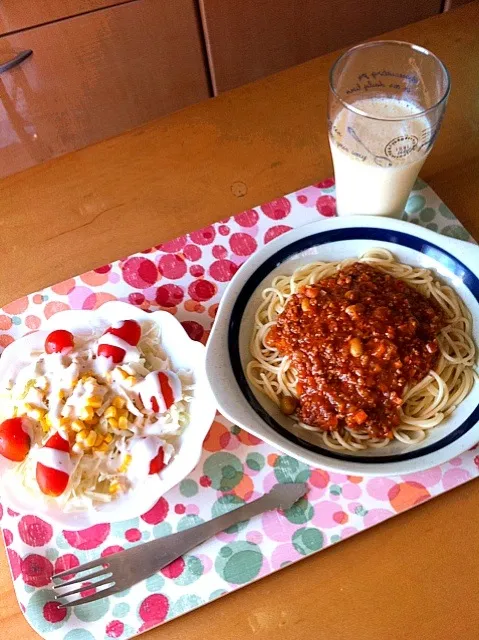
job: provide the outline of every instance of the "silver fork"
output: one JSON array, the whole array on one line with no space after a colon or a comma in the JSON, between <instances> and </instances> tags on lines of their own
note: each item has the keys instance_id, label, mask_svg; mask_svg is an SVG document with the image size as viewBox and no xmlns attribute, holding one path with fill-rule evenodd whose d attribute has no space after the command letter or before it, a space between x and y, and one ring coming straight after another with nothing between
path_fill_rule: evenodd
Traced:
<instances>
[{"instance_id":1,"label":"silver fork","mask_svg":"<svg viewBox=\"0 0 479 640\"><path fill-rule=\"evenodd\" d=\"M122 591L149 577L181 556L216 534L234 525L267 511L278 509L287 510L306 493L308 486L304 483L276 484L269 493L254 501L209 521L183 531L139 545L106 557L98 559L53 575L52 580L75 574L75 579L52 585L57 591L56 600L69 597L88 589L104 587L95 594L60 603L60 607L70 607L95 601ZM61 593L57 590L73 585L77 588ZM98 579L87 586L82 586L83 582ZM79 577L85 570L89 572Z\"/></svg>"}]
</instances>

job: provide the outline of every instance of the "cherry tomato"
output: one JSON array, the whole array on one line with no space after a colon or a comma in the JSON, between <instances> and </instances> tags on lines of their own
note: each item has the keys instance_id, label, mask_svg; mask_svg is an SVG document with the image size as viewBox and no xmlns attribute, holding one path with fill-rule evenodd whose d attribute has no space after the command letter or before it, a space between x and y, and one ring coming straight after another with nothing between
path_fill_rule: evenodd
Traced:
<instances>
[{"instance_id":1,"label":"cherry tomato","mask_svg":"<svg viewBox=\"0 0 479 640\"><path fill-rule=\"evenodd\" d=\"M113 363L118 364L122 362L126 354L125 350L119 347L107 344L99 344L97 351L98 356L103 356L107 358L111 358Z\"/></svg>"},{"instance_id":2,"label":"cherry tomato","mask_svg":"<svg viewBox=\"0 0 479 640\"><path fill-rule=\"evenodd\" d=\"M70 452L70 447L69 442L66 440L57 432L48 439L44 446L46 447L55 449L61 451Z\"/></svg>"},{"instance_id":3,"label":"cherry tomato","mask_svg":"<svg viewBox=\"0 0 479 640\"><path fill-rule=\"evenodd\" d=\"M66 330L59 329L52 332L47 336L45 343L45 350L47 354L58 353L66 354L72 350L74 345L74 338L73 334Z\"/></svg>"},{"instance_id":4,"label":"cherry tomato","mask_svg":"<svg viewBox=\"0 0 479 640\"><path fill-rule=\"evenodd\" d=\"M157 455L151 460L149 470L149 475L158 473L165 467L164 458L164 451L161 446Z\"/></svg>"},{"instance_id":5,"label":"cherry tomato","mask_svg":"<svg viewBox=\"0 0 479 640\"><path fill-rule=\"evenodd\" d=\"M136 346L140 340L141 334L141 327L136 321L132 320L123 320L120 327L111 327L106 330L105 333L110 333L120 338L132 346Z\"/></svg>"},{"instance_id":6,"label":"cherry tomato","mask_svg":"<svg viewBox=\"0 0 479 640\"><path fill-rule=\"evenodd\" d=\"M69 475L65 472L45 466L45 465L39 462L38 461L36 469L36 480L41 491L46 495L56 497L62 494L68 485Z\"/></svg>"},{"instance_id":7,"label":"cherry tomato","mask_svg":"<svg viewBox=\"0 0 479 640\"><path fill-rule=\"evenodd\" d=\"M22 417L18 417L5 420L0 425L0 454L12 461L19 462L24 460L28 453L30 448L30 436L22 429L23 421Z\"/></svg>"}]
</instances>

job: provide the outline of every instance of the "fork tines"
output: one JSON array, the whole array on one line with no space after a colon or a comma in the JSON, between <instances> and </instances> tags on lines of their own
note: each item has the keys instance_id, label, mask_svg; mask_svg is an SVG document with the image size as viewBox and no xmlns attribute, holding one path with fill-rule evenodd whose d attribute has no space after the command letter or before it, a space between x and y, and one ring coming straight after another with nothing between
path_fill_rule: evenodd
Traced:
<instances>
[{"instance_id":1,"label":"fork tines","mask_svg":"<svg viewBox=\"0 0 479 640\"><path fill-rule=\"evenodd\" d=\"M63 602L59 602L59 607L70 607L88 603L109 596L117 591L114 579L108 563L103 557L102 559L89 562L74 568L67 569L52 576L52 580L62 578L66 576L75 575L73 579L57 584L53 583L53 587L57 592L55 596L55 600L59 600L92 589L98 589L98 587L106 587L93 594L88 596L78 598L72 601ZM61 593L57 590L76 585L78 587ZM86 585L82 583L96 578L100 579ZM96 568L100 570L85 574L84 572Z\"/></svg>"}]
</instances>

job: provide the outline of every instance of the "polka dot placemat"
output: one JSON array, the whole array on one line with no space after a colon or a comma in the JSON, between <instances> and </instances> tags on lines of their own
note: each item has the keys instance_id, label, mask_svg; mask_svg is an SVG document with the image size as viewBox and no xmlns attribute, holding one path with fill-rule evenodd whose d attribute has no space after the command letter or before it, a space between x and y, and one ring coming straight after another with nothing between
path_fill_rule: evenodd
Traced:
<instances>
[{"instance_id":1,"label":"polka dot placemat","mask_svg":"<svg viewBox=\"0 0 479 640\"><path fill-rule=\"evenodd\" d=\"M70 640L126 639L193 609L459 485L479 475L479 457L474 450L430 471L402 477L366 478L340 475L309 467L290 457L282 454L218 416L205 440L202 458L195 471L141 517L125 522L99 525L77 532L56 530L33 514L20 514L0 505L0 520L18 601L29 623L43 638ZM47 317L66 309L95 309L108 300L123 300L147 310L165 309L177 316L192 339L206 342L222 292L240 265L259 247L292 228L318 219L335 215L334 181L327 180L192 233L55 285L6 305L0 313L0 347L4 347L18 337L41 326ZM310 488L308 496L282 515L274 511L229 529L144 582L116 596L70 610L58 609L49 585L52 574L87 561L198 524L262 495L277 482L306 481ZM470 241L471 237L429 187L419 180L409 199L404 219L456 238ZM86 584L84 594L93 590Z\"/></svg>"}]
</instances>

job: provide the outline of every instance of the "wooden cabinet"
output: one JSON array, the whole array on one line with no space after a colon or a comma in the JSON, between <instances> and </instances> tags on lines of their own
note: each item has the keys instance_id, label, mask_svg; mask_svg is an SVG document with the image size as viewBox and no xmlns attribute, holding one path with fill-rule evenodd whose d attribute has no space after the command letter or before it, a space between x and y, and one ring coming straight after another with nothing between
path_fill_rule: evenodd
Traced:
<instances>
[{"instance_id":1,"label":"wooden cabinet","mask_svg":"<svg viewBox=\"0 0 479 640\"><path fill-rule=\"evenodd\" d=\"M214 89L216 93L222 92L336 49L359 42L367 38L441 12L441 0L317 0L200 0L201 11Z\"/></svg>"},{"instance_id":2,"label":"wooden cabinet","mask_svg":"<svg viewBox=\"0 0 479 640\"><path fill-rule=\"evenodd\" d=\"M33 49L33 54L18 66L0 75L0 178L48 159L111 136L208 97L209 93L207 75L202 54L200 34L193 0L141 0L45 25L0 38L0 56L3 61L22 49Z\"/></svg>"}]
</instances>

